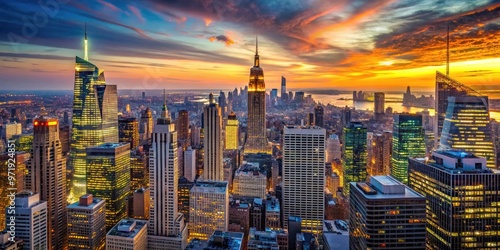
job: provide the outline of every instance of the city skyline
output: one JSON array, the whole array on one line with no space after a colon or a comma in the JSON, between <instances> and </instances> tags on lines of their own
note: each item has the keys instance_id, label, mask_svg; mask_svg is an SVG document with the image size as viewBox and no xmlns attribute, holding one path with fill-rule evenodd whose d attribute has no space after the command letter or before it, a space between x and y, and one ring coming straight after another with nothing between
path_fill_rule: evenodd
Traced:
<instances>
[{"instance_id":1,"label":"city skyline","mask_svg":"<svg viewBox=\"0 0 500 250\"><path fill-rule=\"evenodd\" d=\"M500 76L494 65L500 61L494 50L495 36L500 30L496 18L500 9L499 1L482 1L454 3L423 1L414 5L406 1L366 1L323 3L312 1L291 6L285 2L248 3L238 0L224 2L210 1L195 1L188 4L181 1L165 2L151 0L140 3L126 4L114 1L95 0L84 5L76 2L60 3L55 10L47 10L45 6L24 2L1 3L6 17L0 19L2 24L0 43L1 64L9 70L0 79L3 89L71 89L71 69L69 63L73 56L83 56L83 38L85 22L88 30L89 60L98 63L107 73L109 79L121 89L136 88L148 89L173 88L180 85L193 89L210 87L217 83L222 89L245 84L248 64L253 53L253 38L259 34L261 51L265 51L266 56L262 57L269 88L279 88L281 75L287 78L289 88L307 87L345 89L354 81L359 85L359 89L378 90L399 88L403 91L409 79L414 89L431 90L436 70L445 72L446 52L446 29L450 26L450 76L474 87L493 89ZM23 16L33 16L33 12L45 14L48 22L37 23L36 29L23 35ZM375 86L383 82L383 88Z\"/></svg>"}]
</instances>

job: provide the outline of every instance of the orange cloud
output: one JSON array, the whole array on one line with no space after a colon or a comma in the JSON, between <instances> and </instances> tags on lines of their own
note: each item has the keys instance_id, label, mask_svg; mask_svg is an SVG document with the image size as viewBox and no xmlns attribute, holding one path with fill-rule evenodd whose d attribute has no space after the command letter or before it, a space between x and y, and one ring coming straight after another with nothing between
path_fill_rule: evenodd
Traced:
<instances>
[{"instance_id":1,"label":"orange cloud","mask_svg":"<svg viewBox=\"0 0 500 250\"><path fill-rule=\"evenodd\" d=\"M219 41L225 43L228 47L234 44L235 44L234 40L225 35L220 35L216 36L212 36L207 39L211 42L215 41Z\"/></svg>"}]
</instances>

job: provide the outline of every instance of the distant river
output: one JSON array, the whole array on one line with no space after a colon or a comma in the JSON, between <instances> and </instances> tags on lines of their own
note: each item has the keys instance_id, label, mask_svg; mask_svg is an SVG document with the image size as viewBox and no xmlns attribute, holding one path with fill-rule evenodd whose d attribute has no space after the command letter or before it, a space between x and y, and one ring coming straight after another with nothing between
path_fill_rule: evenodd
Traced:
<instances>
[{"instance_id":1,"label":"distant river","mask_svg":"<svg viewBox=\"0 0 500 250\"><path fill-rule=\"evenodd\" d=\"M373 111L374 107L374 102L355 102L353 105L352 94L326 95L328 94L312 94L313 99L317 102L324 104L329 104L340 107L344 107L347 106L352 108L353 107L358 110L366 110ZM419 112L424 110L424 108L412 107L406 107L402 105L402 94L386 94L385 108L392 107L393 111L399 113L403 112L414 113ZM490 117L500 122L500 112L490 112ZM434 113L434 109L428 109L431 115L435 114ZM309 93L305 93L306 95Z\"/></svg>"}]
</instances>

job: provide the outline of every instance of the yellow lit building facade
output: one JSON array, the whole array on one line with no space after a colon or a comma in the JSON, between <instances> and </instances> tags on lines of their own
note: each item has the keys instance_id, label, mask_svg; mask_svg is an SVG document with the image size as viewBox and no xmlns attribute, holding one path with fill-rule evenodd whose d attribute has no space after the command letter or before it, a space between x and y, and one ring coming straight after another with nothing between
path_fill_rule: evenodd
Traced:
<instances>
[{"instance_id":1,"label":"yellow lit building facade","mask_svg":"<svg viewBox=\"0 0 500 250\"><path fill-rule=\"evenodd\" d=\"M87 149L87 191L95 197L104 199L106 203L106 227L108 230L121 220L127 217L126 202L126 198L130 192L130 155L129 144L110 143L106 143L101 145Z\"/></svg>"},{"instance_id":2,"label":"yellow lit building facade","mask_svg":"<svg viewBox=\"0 0 500 250\"><path fill-rule=\"evenodd\" d=\"M500 193L500 172L486 168L486 159L463 151L457 151L448 150L432 152L432 159L427 161L423 158L409 158L409 187L425 196L427 201L427 226L427 236L426 249L432 250L461 249L497 249L500 245Z\"/></svg>"},{"instance_id":3,"label":"yellow lit building facade","mask_svg":"<svg viewBox=\"0 0 500 250\"><path fill-rule=\"evenodd\" d=\"M228 150L234 150L238 149L239 143L239 123L234 112L231 112L228 116L225 132L226 137L225 138L225 149Z\"/></svg>"}]
</instances>

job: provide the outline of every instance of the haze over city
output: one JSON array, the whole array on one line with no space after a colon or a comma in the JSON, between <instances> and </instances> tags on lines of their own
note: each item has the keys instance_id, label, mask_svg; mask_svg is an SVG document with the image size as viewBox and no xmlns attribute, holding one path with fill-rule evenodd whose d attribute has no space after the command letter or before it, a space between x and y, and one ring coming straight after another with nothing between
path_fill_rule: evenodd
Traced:
<instances>
[{"instance_id":1,"label":"haze over city","mask_svg":"<svg viewBox=\"0 0 500 250\"><path fill-rule=\"evenodd\" d=\"M343 90L355 89L404 91L408 84L415 90L429 91L434 88L436 70L445 72L446 54L446 33L448 25L450 32L450 76L478 89L493 90L500 79L498 49L500 1L396 1L386 0L364 1L243 1L239 0L209 1L169 1L151 0L136 2L93 0L84 2L62 1L48 12L35 1L0 1L0 64L4 70L0 76L0 87L4 90L25 89L46 90L60 89L69 90L73 88L74 56L82 56L84 27L86 22L89 39L89 58L105 71L108 82L117 85L119 89L177 89L230 89L248 84L248 70L255 48L255 37L259 36L259 47L262 65L266 72L266 88L278 88L281 74L288 78L288 88L329 88Z\"/></svg>"}]
</instances>

